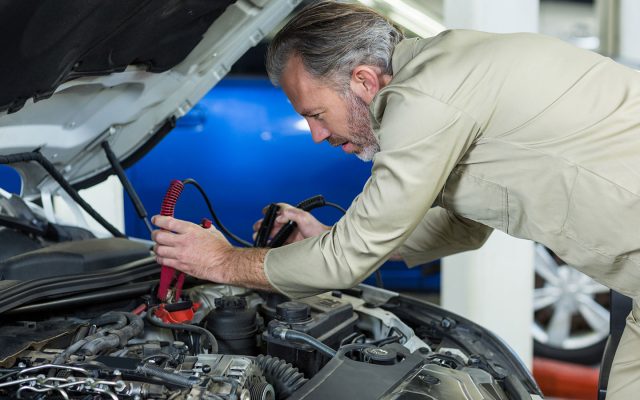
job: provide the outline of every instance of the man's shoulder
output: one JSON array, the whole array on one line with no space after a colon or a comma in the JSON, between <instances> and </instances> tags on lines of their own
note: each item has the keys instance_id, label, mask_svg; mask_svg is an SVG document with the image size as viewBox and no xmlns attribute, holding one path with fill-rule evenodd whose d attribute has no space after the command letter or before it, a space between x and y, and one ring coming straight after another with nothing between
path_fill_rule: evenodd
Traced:
<instances>
[{"instance_id":1,"label":"man's shoulder","mask_svg":"<svg viewBox=\"0 0 640 400\"><path fill-rule=\"evenodd\" d=\"M570 69L582 70L600 61L603 56L578 48L558 39L535 33L492 33L470 30L454 29L445 31L433 37L408 39L399 44L392 57L393 75L392 84L418 88L441 99L452 99L461 86L486 89L482 84L489 82L493 85L498 85L510 76L519 75L526 76L532 68L552 71Z\"/></svg>"},{"instance_id":2,"label":"man's shoulder","mask_svg":"<svg viewBox=\"0 0 640 400\"><path fill-rule=\"evenodd\" d=\"M505 33L496 33L464 29L450 29L428 38L412 38L403 40L398 46L398 51L394 52L394 58L402 56L412 58L417 57L424 53L432 56L447 54L478 56L473 50L490 50L499 51L499 50L524 52L533 50L537 47L550 49L559 48L576 48L558 39L541 34L525 32ZM488 58L500 56L500 52L484 52L483 56ZM525 47L521 46L534 46L534 48Z\"/></svg>"}]
</instances>

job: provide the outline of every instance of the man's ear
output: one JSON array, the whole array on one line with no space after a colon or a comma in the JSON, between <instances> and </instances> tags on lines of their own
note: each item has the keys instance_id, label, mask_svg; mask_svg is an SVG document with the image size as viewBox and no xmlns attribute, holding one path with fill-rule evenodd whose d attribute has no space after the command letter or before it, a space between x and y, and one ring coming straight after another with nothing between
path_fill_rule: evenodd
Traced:
<instances>
[{"instance_id":1,"label":"man's ear","mask_svg":"<svg viewBox=\"0 0 640 400\"><path fill-rule=\"evenodd\" d=\"M386 81L379 68L367 65L358 65L352 72L350 86L352 91L368 105L380 89L385 85Z\"/></svg>"}]
</instances>

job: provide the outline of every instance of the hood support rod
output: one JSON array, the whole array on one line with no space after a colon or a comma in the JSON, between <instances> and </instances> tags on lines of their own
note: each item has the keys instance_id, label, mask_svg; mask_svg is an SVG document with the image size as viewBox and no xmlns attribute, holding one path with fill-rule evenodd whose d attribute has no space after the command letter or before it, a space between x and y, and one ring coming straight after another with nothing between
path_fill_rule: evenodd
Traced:
<instances>
[{"instance_id":1,"label":"hood support rod","mask_svg":"<svg viewBox=\"0 0 640 400\"><path fill-rule=\"evenodd\" d=\"M150 234L152 233L153 229L148 218L147 212L142 202L117 158L113 152L108 142L103 140L102 144L105 154L114 172L118 178L133 204L137 214L144 222Z\"/></svg>"}]
</instances>

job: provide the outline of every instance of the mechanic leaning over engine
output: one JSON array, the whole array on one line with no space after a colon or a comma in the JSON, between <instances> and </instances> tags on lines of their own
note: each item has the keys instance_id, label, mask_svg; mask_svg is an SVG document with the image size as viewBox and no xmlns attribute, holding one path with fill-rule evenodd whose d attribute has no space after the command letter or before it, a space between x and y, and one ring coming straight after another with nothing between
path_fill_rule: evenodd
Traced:
<instances>
[{"instance_id":1,"label":"mechanic leaning over engine","mask_svg":"<svg viewBox=\"0 0 640 400\"><path fill-rule=\"evenodd\" d=\"M155 217L154 224L165 230L153 232L158 262L211 281L278 291L295 298L357 284L389 258L396 257L413 266L456 253L481 247L493 229L544 244L562 259L598 281L636 300L613 364L607 399L631 399L640 393L640 179L640 74L607 58L536 33L496 34L454 29L430 38L407 39L391 22L366 7L322 1L304 9L280 31L270 44L266 65L272 82L282 87L296 111L307 120L314 142L326 141L365 160L373 160L371 177L344 217L332 227L326 227L309 214L289 206L282 207L274 231L291 219L299 225L290 245L274 249L236 249L217 231L167 217Z\"/></svg>"}]
</instances>

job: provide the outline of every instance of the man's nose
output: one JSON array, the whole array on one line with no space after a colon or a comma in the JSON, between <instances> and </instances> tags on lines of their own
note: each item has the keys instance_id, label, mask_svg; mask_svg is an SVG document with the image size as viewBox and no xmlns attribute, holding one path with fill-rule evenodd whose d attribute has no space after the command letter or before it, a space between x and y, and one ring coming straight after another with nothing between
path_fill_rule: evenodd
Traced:
<instances>
[{"instance_id":1,"label":"man's nose","mask_svg":"<svg viewBox=\"0 0 640 400\"><path fill-rule=\"evenodd\" d=\"M330 136L330 131L319 122L312 120L308 121L313 141L316 143L320 143L325 140Z\"/></svg>"}]
</instances>

